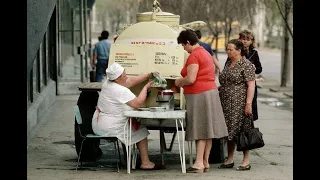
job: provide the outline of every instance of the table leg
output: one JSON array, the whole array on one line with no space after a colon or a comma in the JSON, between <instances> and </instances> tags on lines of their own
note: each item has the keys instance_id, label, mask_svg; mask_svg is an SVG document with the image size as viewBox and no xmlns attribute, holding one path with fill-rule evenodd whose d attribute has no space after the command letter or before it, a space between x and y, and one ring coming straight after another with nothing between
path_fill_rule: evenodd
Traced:
<instances>
[{"instance_id":1,"label":"table leg","mask_svg":"<svg viewBox=\"0 0 320 180\"><path fill-rule=\"evenodd\" d=\"M130 117L129 120L129 127L128 131L126 127L125 130L126 131L128 132L126 137L127 145L126 143L127 157L127 173L130 174L131 172L131 136L132 122Z\"/></svg>"},{"instance_id":2,"label":"table leg","mask_svg":"<svg viewBox=\"0 0 320 180\"><path fill-rule=\"evenodd\" d=\"M182 132L181 130L182 136L182 148L183 154L182 152L183 158L183 173L186 173L186 169L185 156L185 134L183 122L183 119L179 119L181 126Z\"/></svg>"},{"instance_id":3,"label":"table leg","mask_svg":"<svg viewBox=\"0 0 320 180\"><path fill-rule=\"evenodd\" d=\"M181 140L182 138L182 142L183 150L182 148L183 154L181 151L181 146L179 133L177 133L178 135L178 141L179 149L180 159L182 171L182 173L186 173L185 161L184 148L184 134L183 123L181 123L180 119L179 122L180 120L180 124L182 124L182 135ZM176 128L177 132L179 132L178 125L178 119L176 119Z\"/></svg>"},{"instance_id":4,"label":"table leg","mask_svg":"<svg viewBox=\"0 0 320 180\"><path fill-rule=\"evenodd\" d=\"M127 158L126 156L127 162L127 171L128 175L130 172L129 171L128 160L129 156L128 143L129 140L128 139L129 134L128 133L127 122L124 127L124 138L125 142L126 154Z\"/></svg>"},{"instance_id":5,"label":"table leg","mask_svg":"<svg viewBox=\"0 0 320 180\"><path fill-rule=\"evenodd\" d=\"M165 145L165 141L163 129L161 126L159 131L160 135L159 133L160 137L160 148L161 160L163 166L164 164L164 157L163 153L166 146Z\"/></svg>"},{"instance_id":6,"label":"table leg","mask_svg":"<svg viewBox=\"0 0 320 180\"><path fill-rule=\"evenodd\" d=\"M177 133L177 132L176 130L173 134L172 138L169 149L166 149L166 151L171 151L172 149L175 138L175 137Z\"/></svg>"}]
</instances>

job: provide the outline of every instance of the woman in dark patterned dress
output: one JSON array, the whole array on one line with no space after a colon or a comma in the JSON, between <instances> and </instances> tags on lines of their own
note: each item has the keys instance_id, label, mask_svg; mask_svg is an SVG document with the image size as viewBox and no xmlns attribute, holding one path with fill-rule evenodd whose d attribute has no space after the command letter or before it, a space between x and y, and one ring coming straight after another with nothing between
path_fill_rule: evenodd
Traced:
<instances>
[{"instance_id":1,"label":"woman in dark patterned dress","mask_svg":"<svg viewBox=\"0 0 320 180\"><path fill-rule=\"evenodd\" d=\"M249 61L255 65L256 71L255 69L255 74L259 74L262 72L262 68L259 57L258 52L255 48L255 40L253 32L249 30L244 30L239 33L239 39L243 42L245 50L246 51L245 56ZM257 86L255 86L255 91L253 100L252 105L253 119L254 121L258 119L257 97Z\"/></svg>"},{"instance_id":2,"label":"woman in dark patterned dress","mask_svg":"<svg viewBox=\"0 0 320 180\"><path fill-rule=\"evenodd\" d=\"M250 61L245 58L244 53L244 46L241 40L237 39L233 39L228 42L227 49L228 59L224 68L219 77L220 85L219 92L223 110L226 122L228 129L228 157L226 161L218 167L221 168L232 168L234 164L233 160L235 148L235 138L240 131L240 128L243 124L243 131L248 131L251 127L251 122L245 117L252 116L252 102L254 94L255 82L255 67ZM236 170L250 170L251 167L249 161L249 151L244 151L242 164Z\"/></svg>"}]
</instances>

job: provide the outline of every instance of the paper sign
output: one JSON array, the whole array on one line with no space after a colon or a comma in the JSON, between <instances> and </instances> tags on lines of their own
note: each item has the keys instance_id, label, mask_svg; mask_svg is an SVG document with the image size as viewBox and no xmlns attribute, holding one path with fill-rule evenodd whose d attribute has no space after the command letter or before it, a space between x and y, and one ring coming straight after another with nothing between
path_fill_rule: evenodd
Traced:
<instances>
[{"instance_id":1,"label":"paper sign","mask_svg":"<svg viewBox=\"0 0 320 180\"><path fill-rule=\"evenodd\" d=\"M125 68L127 74L131 74L136 75L143 74L156 71L160 73L164 77L181 76L180 72L183 67L184 63L184 48L180 45L172 45L168 46L164 45L139 44L112 44L111 46L109 58L109 65L114 62L117 62Z\"/></svg>"}]
</instances>

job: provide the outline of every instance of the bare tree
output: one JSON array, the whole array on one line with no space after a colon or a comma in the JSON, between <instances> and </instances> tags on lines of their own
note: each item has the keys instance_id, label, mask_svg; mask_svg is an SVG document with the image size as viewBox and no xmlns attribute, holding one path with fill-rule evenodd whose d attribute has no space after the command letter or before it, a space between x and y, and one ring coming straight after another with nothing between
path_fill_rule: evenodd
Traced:
<instances>
[{"instance_id":1,"label":"bare tree","mask_svg":"<svg viewBox=\"0 0 320 180\"><path fill-rule=\"evenodd\" d=\"M141 0L117 0L116 2L113 0L96 0L97 13L99 14L100 20L102 24L103 29L107 29L107 23L105 22L109 22L109 27L108 28L112 31L110 32L115 32L120 27L124 24L127 24L134 23L136 19L136 14L138 11L139 4Z\"/></svg>"},{"instance_id":2,"label":"bare tree","mask_svg":"<svg viewBox=\"0 0 320 180\"><path fill-rule=\"evenodd\" d=\"M290 33L292 40L293 38L293 34L292 29L289 22L291 20L290 15L291 14L292 16L292 0L285 0L279 1L281 0L275 0L280 13L283 19L283 39L284 43L283 44L283 55L281 71L281 79L280 86L282 87L286 87L290 77L290 62L289 45L290 47L289 40L289 35Z\"/></svg>"},{"instance_id":3,"label":"bare tree","mask_svg":"<svg viewBox=\"0 0 320 180\"><path fill-rule=\"evenodd\" d=\"M265 0L261 0L261 2L265 5L266 9L265 23L266 31L265 31L267 39L267 45L272 47L273 46L271 40L273 39L271 39L273 35L282 25L282 19L278 9L277 5L275 1ZM279 33L278 35L280 36L281 34Z\"/></svg>"},{"instance_id":4,"label":"bare tree","mask_svg":"<svg viewBox=\"0 0 320 180\"><path fill-rule=\"evenodd\" d=\"M290 79L290 74L291 70L290 65L290 36L293 41L292 14L293 8L293 4L292 0L276 0L272 1L264 0L264 4L268 7L269 7L269 14L272 13L274 14L271 14L275 17L281 17L282 21L281 22L282 24L279 23L279 27L282 27L282 39L283 43L282 44L282 49L281 70L281 76L280 87L286 87ZM269 24L276 23L278 22L274 20L272 21L267 21Z\"/></svg>"},{"instance_id":5,"label":"bare tree","mask_svg":"<svg viewBox=\"0 0 320 180\"><path fill-rule=\"evenodd\" d=\"M280 14L283 19L285 27L287 30L289 34L290 32L291 38L293 38L292 23L288 22L291 20L293 20L289 17L293 10L293 1L291 0L275 0Z\"/></svg>"},{"instance_id":6,"label":"bare tree","mask_svg":"<svg viewBox=\"0 0 320 180\"><path fill-rule=\"evenodd\" d=\"M232 25L234 22L238 22L241 24L248 24L248 28L252 29L255 24L253 18L256 14L257 2L256 0L226 0L224 1L223 2L223 6L224 8L222 12L223 16L224 31L225 37L225 42L229 41L232 34L235 34L234 29ZM225 47L226 49L226 45L225 43Z\"/></svg>"},{"instance_id":7,"label":"bare tree","mask_svg":"<svg viewBox=\"0 0 320 180\"><path fill-rule=\"evenodd\" d=\"M141 12L151 12L152 9L152 5L153 1L149 0L142 0L139 2L138 11Z\"/></svg>"},{"instance_id":8,"label":"bare tree","mask_svg":"<svg viewBox=\"0 0 320 180\"><path fill-rule=\"evenodd\" d=\"M229 41L231 35L235 33L234 31L235 29L233 26L234 22L238 22L242 23L243 22L249 24L253 24L254 22L252 17L254 16L256 11L255 9L257 4L255 0L222 0L224 1L218 0L203 0L201 1L188 1L189 3L187 7L186 5L184 11L192 12L189 16L188 20L194 19L191 18L196 18L195 20L202 20L206 22L209 30L213 37L211 40L211 44L216 40L214 49L218 49L218 39L221 34L223 34L225 38L225 42Z\"/></svg>"}]
</instances>

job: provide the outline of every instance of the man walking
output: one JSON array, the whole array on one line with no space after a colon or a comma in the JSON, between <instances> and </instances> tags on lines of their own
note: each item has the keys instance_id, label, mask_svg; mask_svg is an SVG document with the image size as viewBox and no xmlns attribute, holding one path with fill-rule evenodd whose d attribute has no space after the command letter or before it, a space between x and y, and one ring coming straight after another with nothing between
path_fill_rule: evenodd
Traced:
<instances>
[{"instance_id":1,"label":"man walking","mask_svg":"<svg viewBox=\"0 0 320 180\"><path fill-rule=\"evenodd\" d=\"M108 39L109 35L109 32L107 31L102 31L99 41L95 46L92 57L91 63L92 69L95 69L96 67L96 80L97 82L101 82L103 79L105 72L106 68L107 70L109 57L111 43L110 42ZM96 61L97 59L97 63Z\"/></svg>"}]
</instances>

